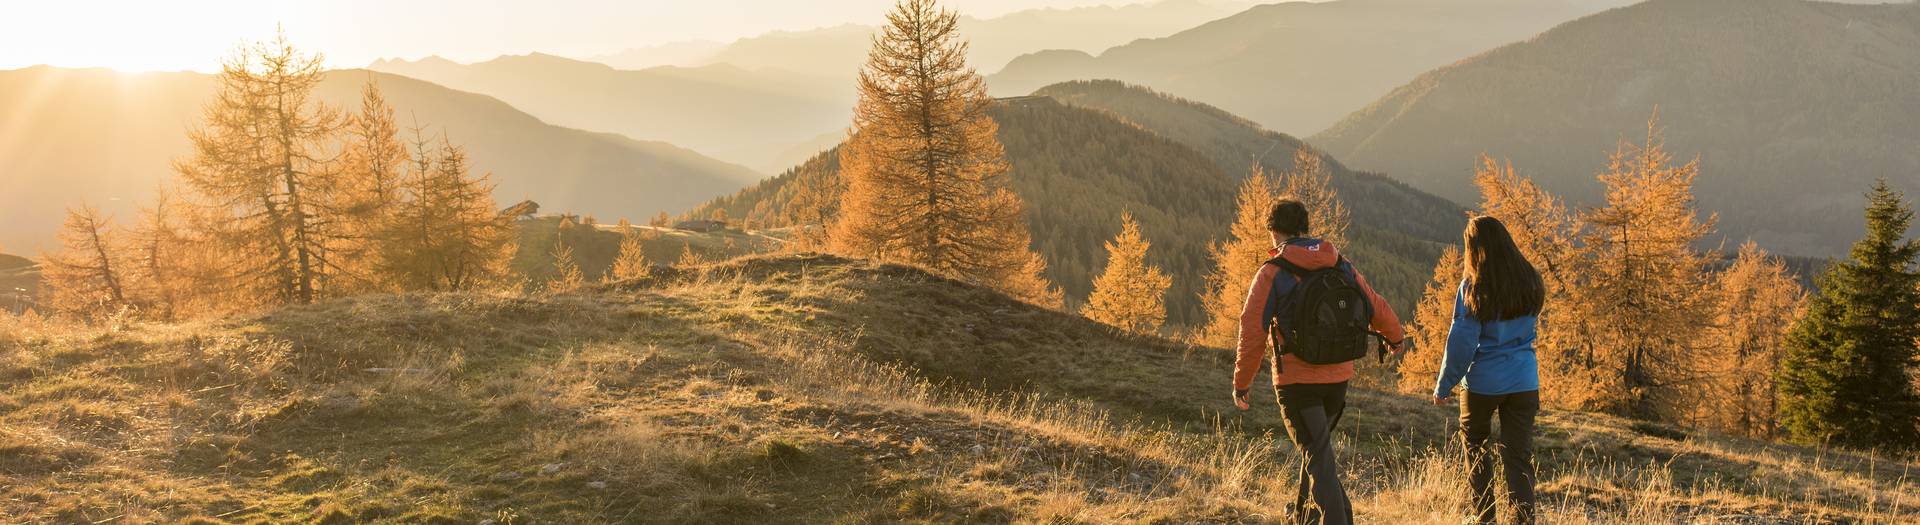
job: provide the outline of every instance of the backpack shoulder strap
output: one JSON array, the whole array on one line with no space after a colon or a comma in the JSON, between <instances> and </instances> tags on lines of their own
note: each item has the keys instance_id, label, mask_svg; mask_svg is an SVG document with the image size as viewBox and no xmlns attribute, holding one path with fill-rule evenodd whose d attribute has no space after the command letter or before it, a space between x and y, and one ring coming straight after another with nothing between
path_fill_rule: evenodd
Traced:
<instances>
[{"instance_id":1,"label":"backpack shoulder strap","mask_svg":"<svg viewBox=\"0 0 1920 525\"><path fill-rule=\"evenodd\" d=\"M1271 259L1266 263L1275 265L1290 274L1298 278L1309 272L1287 259L1282 254Z\"/></svg>"}]
</instances>

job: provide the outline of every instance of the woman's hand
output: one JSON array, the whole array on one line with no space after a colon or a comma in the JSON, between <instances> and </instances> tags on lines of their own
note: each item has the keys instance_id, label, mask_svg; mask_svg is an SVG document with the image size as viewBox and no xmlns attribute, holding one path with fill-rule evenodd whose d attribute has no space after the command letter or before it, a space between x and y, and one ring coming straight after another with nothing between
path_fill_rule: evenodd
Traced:
<instances>
[{"instance_id":1,"label":"woman's hand","mask_svg":"<svg viewBox=\"0 0 1920 525\"><path fill-rule=\"evenodd\" d=\"M1433 404L1437 406L1445 406L1451 404L1453 400L1451 396L1437 396L1432 399Z\"/></svg>"},{"instance_id":2,"label":"woman's hand","mask_svg":"<svg viewBox=\"0 0 1920 525\"><path fill-rule=\"evenodd\" d=\"M1250 389L1236 389L1233 393L1233 399L1236 407L1242 411L1246 411L1250 409L1248 401L1250 394Z\"/></svg>"}]
</instances>

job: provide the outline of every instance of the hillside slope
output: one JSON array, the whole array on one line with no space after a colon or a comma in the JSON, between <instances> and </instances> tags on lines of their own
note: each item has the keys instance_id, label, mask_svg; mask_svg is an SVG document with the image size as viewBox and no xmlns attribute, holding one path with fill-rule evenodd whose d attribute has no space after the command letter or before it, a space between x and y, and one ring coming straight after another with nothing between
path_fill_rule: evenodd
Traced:
<instances>
[{"instance_id":1,"label":"hillside slope","mask_svg":"<svg viewBox=\"0 0 1920 525\"><path fill-rule=\"evenodd\" d=\"M40 270L37 263L24 257L0 253L0 313L11 313L18 314L35 307L41 284Z\"/></svg>"},{"instance_id":2,"label":"hillside slope","mask_svg":"<svg viewBox=\"0 0 1920 525\"><path fill-rule=\"evenodd\" d=\"M1308 144L1295 137L1268 130L1255 123L1212 106L1111 80L1065 82L1041 88L1034 93L1073 106L1104 111L1203 153L1225 172L1244 177L1252 162L1259 162L1269 173L1286 173L1293 170L1294 152ZM1322 162L1333 175L1332 184L1352 210L1353 223L1364 229L1373 229L1417 240L1456 243L1465 223L1462 207L1453 202L1415 189L1388 176L1352 170L1334 156L1321 153Z\"/></svg>"},{"instance_id":3,"label":"hillside slope","mask_svg":"<svg viewBox=\"0 0 1920 525\"><path fill-rule=\"evenodd\" d=\"M1097 325L908 268L813 256L750 259L658 275L589 293L559 296L415 295L355 298L221 322L80 331L14 321L0 326L0 468L0 514L30 522L395 523L1029 522L1270 522L1292 495L1293 454L1279 434L1276 409L1224 413L1228 356L1113 333ZM1848 454L1766 446L1581 414L1547 412L1540 429L1542 520L1551 523L1912 521L1920 504L1908 464ZM1362 523L1457 524L1466 513L1457 459L1444 450L1452 410L1362 389L1353 391L1338 443Z\"/></svg>"},{"instance_id":4,"label":"hillside slope","mask_svg":"<svg viewBox=\"0 0 1920 525\"><path fill-rule=\"evenodd\" d=\"M1048 277L1064 287L1071 302L1085 299L1106 258L1102 243L1118 232L1120 210L1132 211L1152 245L1148 260L1168 270L1175 281L1168 295L1169 320L1189 324L1199 319L1197 296L1212 265L1206 246L1226 235L1236 190L1254 158L1274 174L1290 171L1300 140L1267 130L1214 108L1110 81L1066 83L1041 90L1039 96L1008 99L992 111L1010 162L1013 189L1025 199L1036 248L1050 261ZM1465 220L1458 206L1380 176L1347 171L1337 160L1322 156L1332 172L1334 185L1353 212L1355 227L1349 236L1355 243L1347 250L1397 308L1406 309L1418 298L1440 252L1439 243L1455 243ZM831 150L783 174L697 209L695 215L720 210L764 224L787 224L795 181L838 180L838 152Z\"/></svg>"},{"instance_id":5,"label":"hillside slope","mask_svg":"<svg viewBox=\"0 0 1920 525\"><path fill-rule=\"evenodd\" d=\"M1339 0L1328 2L1281 2L1262 5L1161 38L1144 39L1098 53L1049 51L1019 57L987 79L996 96L1020 95L1060 81L1108 78L1144 85L1211 104L1281 132L1301 136L1315 132L1425 71L1534 34L1553 25L1633 0Z\"/></svg>"},{"instance_id":6,"label":"hillside slope","mask_svg":"<svg viewBox=\"0 0 1920 525\"><path fill-rule=\"evenodd\" d=\"M122 219L133 219L136 204L148 200L158 185L175 179L170 163L190 154L186 131L200 121L202 107L214 94L215 78L197 73L124 74L106 70L35 67L0 72L0 188L0 243L25 253L48 248L66 208L87 201ZM752 183L759 175L741 166L724 163L666 143L637 141L611 134L593 133L549 125L495 99L403 77L357 70L332 71L318 87L315 98L331 105L358 108L360 87L370 78L376 78L405 127L417 120L431 137L445 132L454 143L466 146L474 172L493 172L496 200L505 205L531 198L549 209L602 215L644 217L663 211L675 212Z\"/></svg>"},{"instance_id":7,"label":"hillside slope","mask_svg":"<svg viewBox=\"0 0 1920 525\"><path fill-rule=\"evenodd\" d=\"M1174 279L1168 296L1169 320L1186 323L1198 317L1197 299L1208 263L1206 245L1228 220L1239 175L1225 173L1197 151L1099 112L1066 106L1045 98L1027 98L996 105L991 111L1012 168L1012 189L1027 201L1026 212L1035 247L1049 262L1048 277L1065 289L1070 302L1083 301L1090 292L1092 277L1106 264L1102 243L1119 232L1121 211L1131 211L1154 246L1147 255L1149 261L1166 269ZM789 171L736 194L719 198L691 213L698 216L724 209L729 217L741 217L758 224L790 226L795 184L836 186L839 179L838 148L831 149Z\"/></svg>"},{"instance_id":8,"label":"hillside slope","mask_svg":"<svg viewBox=\"0 0 1920 525\"><path fill-rule=\"evenodd\" d=\"M1888 177L1897 188L1920 188L1920 89L1920 5L1847 5L1789 0L1656 0L1570 22L1544 34L1423 75L1311 139L1354 167L1388 172L1417 187L1455 199L1471 198L1471 164L1481 151L1509 159L1548 189L1582 203L1594 203L1601 188L1593 178L1620 139L1644 140L1646 124L1657 108L1669 152L1684 160L1698 154L1704 168L1696 190L1703 208L1720 214L1720 230L1735 242L1752 237L1774 252L1821 256L1839 254L1860 230L1859 197L1876 177Z\"/></svg>"}]
</instances>

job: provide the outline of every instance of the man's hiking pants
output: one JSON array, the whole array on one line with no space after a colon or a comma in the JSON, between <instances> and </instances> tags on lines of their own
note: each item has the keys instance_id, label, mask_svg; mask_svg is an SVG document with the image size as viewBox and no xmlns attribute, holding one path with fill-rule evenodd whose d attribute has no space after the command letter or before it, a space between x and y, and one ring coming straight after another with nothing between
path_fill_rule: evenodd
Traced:
<instances>
[{"instance_id":1,"label":"man's hiking pants","mask_svg":"<svg viewBox=\"0 0 1920 525\"><path fill-rule=\"evenodd\" d=\"M1343 411L1347 384L1342 382L1330 384L1294 384L1277 387L1276 392L1289 437L1299 448L1302 455L1298 477L1298 490L1293 509L1294 523L1317 525L1348 525L1352 523L1352 509L1339 477L1339 472L1333 449L1332 436Z\"/></svg>"},{"instance_id":2,"label":"man's hiking pants","mask_svg":"<svg viewBox=\"0 0 1920 525\"><path fill-rule=\"evenodd\" d=\"M1514 508L1510 510L1510 523L1532 524L1535 500L1534 487L1536 474L1531 439L1539 406L1538 390L1500 395L1485 395L1468 392L1460 406L1462 425L1470 471L1470 488L1479 523L1485 525L1496 524L1492 482L1494 477L1492 452L1487 444L1491 436L1491 425L1496 412L1500 422L1499 452L1504 468L1506 496Z\"/></svg>"}]
</instances>

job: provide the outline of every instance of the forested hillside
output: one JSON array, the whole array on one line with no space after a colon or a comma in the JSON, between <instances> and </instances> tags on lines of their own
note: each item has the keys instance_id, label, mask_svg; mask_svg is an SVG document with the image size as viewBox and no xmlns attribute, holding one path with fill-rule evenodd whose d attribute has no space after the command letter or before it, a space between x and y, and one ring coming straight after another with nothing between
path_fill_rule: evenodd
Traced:
<instances>
[{"instance_id":1,"label":"forested hillside","mask_svg":"<svg viewBox=\"0 0 1920 525\"><path fill-rule=\"evenodd\" d=\"M992 111L1012 169L1013 190L1028 202L1026 209L1035 247L1049 261L1047 276L1066 290L1070 303L1084 300L1105 257L1100 245L1120 230L1121 211L1132 212L1155 247L1146 257L1175 276L1168 298L1169 319L1179 323L1198 318L1197 299L1205 272L1209 267L1206 246L1230 215L1237 176L1227 174L1193 149L1127 124L1102 113L1067 106L1046 98L1026 98L999 104ZM743 217L756 224L788 225L795 219L790 205L802 187L831 187L839 184L839 151L836 147L764 183L700 207L690 214L701 217L722 209L729 217Z\"/></svg>"},{"instance_id":2,"label":"forested hillside","mask_svg":"<svg viewBox=\"0 0 1920 525\"><path fill-rule=\"evenodd\" d=\"M1848 5L1797 0L1655 0L1573 21L1541 35L1426 74L1310 139L1353 167L1386 172L1421 189L1464 201L1472 195L1469 166L1482 151L1512 161L1547 189L1583 205L1594 203L1601 190L1591 177L1620 139L1638 137L1656 111L1671 152L1703 161L1698 193L1704 210L1718 214L1720 231L1735 244L1750 237L1778 253L1824 256L1840 254L1862 228L1858 196L1877 177L1886 177L1898 187L1920 186L1920 41L1920 5Z\"/></svg>"},{"instance_id":3,"label":"forested hillside","mask_svg":"<svg viewBox=\"0 0 1920 525\"><path fill-rule=\"evenodd\" d=\"M1167 301L1171 324L1190 324L1200 319L1198 298L1206 273L1212 269L1206 246L1226 236L1237 187L1260 150L1270 150L1259 162L1275 174L1290 171L1299 140L1266 130L1218 110L1116 83L1094 83L1052 87L1041 96L1006 99L992 111L1012 168L1013 189L1028 203L1027 214L1036 247L1050 262L1048 277L1066 289L1070 302L1084 301L1106 257L1101 244L1120 230L1120 212L1132 212L1152 246L1146 259L1174 277ZM1438 243L1456 242L1463 219L1460 208L1375 175L1356 174L1331 161L1336 189L1355 212L1352 255L1398 308L1414 303L1439 253ZM722 210L729 217L744 217L757 224L786 225L797 220L791 204L804 188L833 188L837 182L839 151L832 149L788 171L735 195L720 198L690 213L698 217Z\"/></svg>"}]
</instances>

